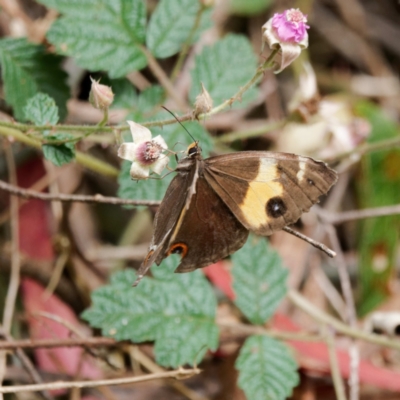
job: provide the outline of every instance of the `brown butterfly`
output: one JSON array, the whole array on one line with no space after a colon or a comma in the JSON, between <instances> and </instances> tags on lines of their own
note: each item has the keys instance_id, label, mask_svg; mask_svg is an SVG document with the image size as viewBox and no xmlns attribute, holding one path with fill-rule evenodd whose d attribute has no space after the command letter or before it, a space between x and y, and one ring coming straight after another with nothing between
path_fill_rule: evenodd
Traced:
<instances>
[{"instance_id":1,"label":"brown butterfly","mask_svg":"<svg viewBox=\"0 0 400 400\"><path fill-rule=\"evenodd\" d=\"M296 222L303 212L308 211L313 204L317 203L320 196L326 194L337 179L337 173L322 162L292 154L263 151L247 151L211 157L203 160L198 142L194 142L189 146L186 156L180 160L176 169L177 174L170 184L155 217L154 232L148 253L138 272L138 277L134 285L135 287L154 262L158 265L173 252L181 255L181 261L175 272L187 272L210 265L240 249L245 243L250 231L262 236L266 236Z\"/></svg>"}]
</instances>

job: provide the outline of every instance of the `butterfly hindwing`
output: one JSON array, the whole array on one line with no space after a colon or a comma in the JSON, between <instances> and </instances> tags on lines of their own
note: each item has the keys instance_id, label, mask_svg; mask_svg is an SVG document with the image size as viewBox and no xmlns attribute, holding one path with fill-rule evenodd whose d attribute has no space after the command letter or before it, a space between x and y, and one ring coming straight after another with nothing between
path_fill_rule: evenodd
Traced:
<instances>
[{"instance_id":1,"label":"butterfly hindwing","mask_svg":"<svg viewBox=\"0 0 400 400\"><path fill-rule=\"evenodd\" d=\"M191 200L190 205L183 217L178 230L173 234L173 238L170 242L167 250L165 256L175 252L181 254L181 262L175 272L186 272L209 265L231 254L243 246L248 236L248 231L237 219L230 210L208 184L204 177L199 177L197 181L196 191Z\"/></svg>"}]
</instances>

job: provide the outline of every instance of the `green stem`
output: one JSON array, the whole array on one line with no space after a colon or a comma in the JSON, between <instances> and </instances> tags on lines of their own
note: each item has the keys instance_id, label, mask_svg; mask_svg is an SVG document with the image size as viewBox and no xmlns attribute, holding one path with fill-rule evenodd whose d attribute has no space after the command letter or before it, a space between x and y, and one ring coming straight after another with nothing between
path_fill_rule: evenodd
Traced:
<instances>
[{"instance_id":1,"label":"green stem","mask_svg":"<svg viewBox=\"0 0 400 400\"><path fill-rule=\"evenodd\" d=\"M202 16L207 7L201 4L196 14L195 20L187 39L183 45L180 53L176 63L171 74L171 82L175 82L178 75L181 69L183 63L189 51L191 45L193 41L194 36L200 24Z\"/></svg>"},{"instance_id":2,"label":"green stem","mask_svg":"<svg viewBox=\"0 0 400 400\"><path fill-rule=\"evenodd\" d=\"M119 173L119 170L109 164L102 161L90 155L77 151L76 152L76 161L81 165L95 172L108 176L113 177L117 177ZM0 125L0 135L7 137L11 137L18 141L27 145L34 148L41 150L42 144L39 140L31 138L17 129L9 128Z\"/></svg>"},{"instance_id":3,"label":"green stem","mask_svg":"<svg viewBox=\"0 0 400 400\"><path fill-rule=\"evenodd\" d=\"M37 125L18 123L13 123L2 121L0 121L0 127L11 128L24 132L28 131L33 132L39 131L40 132L46 130L59 130L77 132L86 132L88 131L95 132L99 130L98 125L91 126L77 125ZM126 126L116 127L108 127L104 126L99 133L112 133L116 129L123 131L130 128Z\"/></svg>"}]
</instances>

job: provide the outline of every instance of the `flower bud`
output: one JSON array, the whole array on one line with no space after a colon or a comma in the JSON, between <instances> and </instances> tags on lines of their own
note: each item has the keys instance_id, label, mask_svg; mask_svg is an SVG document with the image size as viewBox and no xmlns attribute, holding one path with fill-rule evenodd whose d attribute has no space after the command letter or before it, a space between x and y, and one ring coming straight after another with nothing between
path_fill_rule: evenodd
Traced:
<instances>
[{"instance_id":1,"label":"flower bud","mask_svg":"<svg viewBox=\"0 0 400 400\"><path fill-rule=\"evenodd\" d=\"M113 102L114 94L112 91L111 87L101 84L97 81L91 78L92 85L89 96L89 101L94 108L102 110L107 110L112 103Z\"/></svg>"},{"instance_id":2,"label":"flower bud","mask_svg":"<svg viewBox=\"0 0 400 400\"><path fill-rule=\"evenodd\" d=\"M212 109L213 103L211 96L205 88L202 82L201 84L201 88L202 88L201 92L196 98L194 105L193 113L193 117L197 119L200 114L203 114L208 112Z\"/></svg>"},{"instance_id":3,"label":"flower bud","mask_svg":"<svg viewBox=\"0 0 400 400\"><path fill-rule=\"evenodd\" d=\"M273 50L280 49L280 53L275 56L278 66L275 73L279 73L280 72L289 65L299 56L302 50L308 47L308 37L307 30L310 27L306 24L307 20L306 16L297 9L285 10L282 14L277 13L263 25L262 29L263 41Z\"/></svg>"}]
</instances>

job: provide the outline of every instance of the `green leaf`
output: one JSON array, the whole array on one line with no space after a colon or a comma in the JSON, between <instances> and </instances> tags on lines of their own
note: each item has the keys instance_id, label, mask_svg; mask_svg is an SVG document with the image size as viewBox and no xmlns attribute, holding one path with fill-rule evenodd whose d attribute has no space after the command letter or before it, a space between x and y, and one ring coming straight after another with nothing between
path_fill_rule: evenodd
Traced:
<instances>
[{"instance_id":1,"label":"green leaf","mask_svg":"<svg viewBox=\"0 0 400 400\"><path fill-rule=\"evenodd\" d=\"M283 268L281 259L278 253L272 249L267 241L263 239L256 240L255 237L250 236L250 238L242 249L232 255L232 264L233 288L236 294L235 303L247 318L254 324L264 324L272 315L281 301L286 296L286 282L288 274L287 269Z\"/></svg>"},{"instance_id":2,"label":"green leaf","mask_svg":"<svg viewBox=\"0 0 400 400\"><path fill-rule=\"evenodd\" d=\"M110 109L116 109L121 108L126 109L130 109L134 108L137 104L138 96L134 87L128 79L123 78L119 79L110 80L107 84L111 87L114 94L114 99Z\"/></svg>"},{"instance_id":3,"label":"green leaf","mask_svg":"<svg viewBox=\"0 0 400 400\"><path fill-rule=\"evenodd\" d=\"M162 200L168 186L174 175L170 174L161 179L151 179L137 182L132 180L129 173L131 165L129 161L124 161L121 170L118 181L119 185L118 196L122 198L141 200ZM177 144L182 143L190 144L191 140L187 133L178 123L173 125L167 125L163 127L157 127L151 128L153 137L158 135L162 135L166 141L169 148L176 151ZM212 149L213 145L210 137L203 127L196 121L183 122L183 124L197 141L199 139L203 152L203 156L207 157ZM176 163L174 157L170 157L169 167L176 168ZM157 118L161 119L165 119L166 115L165 111L158 113Z\"/></svg>"},{"instance_id":4,"label":"green leaf","mask_svg":"<svg viewBox=\"0 0 400 400\"><path fill-rule=\"evenodd\" d=\"M161 0L152 15L149 24L146 41L148 47L155 57L160 58L165 58L176 54L181 48L183 44L188 38L196 19L196 15L200 8L200 2L191 0ZM210 16L211 10L210 8L203 13L199 27L193 40L196 40L201 32L211 26L211 20Z\"/></svg>"},{"instance_id":5,"label":"green leaf","mask_svg":"<svg viewBox=\"0 0 400 400\"><path fill-rule=\"evenodd\" d=\"M361 316L366 315L390 296L390 291L397 264L400 216L392 216L366 219L359 222L359 266L358 311ZM398 189L400 185L400 148L393 147L387 150L383 150L364 155L361 160L356 182L358 194L358 203L361 208L372 208L400 204L400 193ZM375 104L367 102L359 102L356 107L357 114L369 121L372 130L368 138L368 143L374 143L384 140L398 137L398 125L392 120Z\"/></svg>"},{"instance_id":6,"label":"green leaf","mask_svg":"<svg viewBox=\"0 0 400 400\"><path fill-rule=\"evenodd\" d=\"M42 93L38 93L33 97L29 99L24 109L26 119L32 122L36 125L56 125L58 121L58 108L54 100L46 94Z\"/></svg>"},{"instance_id":7,"label":"green leaf","mask_svg":"<svg viewBox=\"0 0 400 400\"><path fill-rule=\"evenodd\" d=\"M242 388L246 394L248 400L283 400L290 396L294 387L298 385L299 381L299 376L297 372L298 367L287 346L279 341L264 335L256 335L248 338L242 347L239 356L236 361L235 367L239 370L238 386Z\"/></svg>"},{"instance_id":8,"label":"green leaf","mask_svg":"<svg viewBox=\"0 0 400 400\"><path fill-rule=\"evenodd\" d=\"M93 71L106 70L112 78L122 77L130 72L144 68L148 63L140 47L144 43L145 37L146 13L144 0L132 0L128 1L122 0L88 0L84 1L74 0L39 0L39 2L64 14L54 22L47 34L47 38L56 48L59 53L74 57L79 66Z\"/></svg>"},{"instance_id":9,"label":"green leaf","mask_svg":"<svg viewBox=\"0 0 400 400\"><path fill-rule=\"evenodd\" d=\"M139 97L138 106L139 111L144 114L154 111L154 107L159 107L163 102L165 93L163 88L158 85L154 85L142 91Z\"/></svg>"},{"instance_id":10,"label":"green leaf","mask_svg":"<svg viewBox=\"0 0 400 400\"><path fill-rule=\"evenodd\" d=\"M15 118L22 121L25 117L24 110L27 100L39 92L46 93L54 99L59 109L60 119L64 119L67 113L66 104L69 97L69 91L66 81L67 76L65 72L60 69L61 58L50 54L46 54L44 47L30 43L25 39L4 38L0 40L0 62L4 87L4 95L7 103L13 107Z\"/></svg>"},{"instance_id":11,"label":"green leaf","mask_svg":"<svg viewBox=\"0 0 400 400\"><path fill-rule=\"evenodd\" d=\"M201 91L201 84L202 82L210 95L215 106L230 98L243 86L252 78L256 71L257 65L257 60L250 43L245 36L229 34L211 46L204 47L202 52L195 58L195 66L192 72L192 86L190 90L190 99L193 104L196 98ZM244 107L251 101L257 97L258 89L253 87L244 93L241 100L233 103L233 107Z\"/></svg>"},{"instance_id":12,"label":"green leaf","mask_svg":"<svg viewBox=\"0 0 400 400\"><path fill-rule=\"evenodd\" d=\"M216 350L218 343L218 329L214 321L217 303L211 286L200 271L186 274L172 274L177 265L177 257L169 257L158 267L153 267L154 278L145 277L135 289L131 287L136 278L135 273L130 270L116 273L112 276L110 284L94 291L92 295L92 307L83 313L83 317L93 326L101 329L104 335L113 337L118 340L130 340L134 342L155 341L155 354L157 362L161 365L168 367L177 367L184 364L189 364L193 365L201 361L208 349ZM164 278L169 275L169 279Z\"/></svg>"},{"instance_id":13,"label":"green leaf","mask_svg":"<svg viewBox=\"0 0 400 400\"><path fill-rule=\"evenodd\" d=\"M257 14L267 9L272 4L272 0L230 0L231 5L231 9L234 14L245 15L252 15Z\"/></svg>"},{"instance_id":14,"label":"green leaf","mask_svg":"<svg viewBox=\"0 0 400 400\"><path fill-rule=\"evenodd\" d=\"M43 144L42 148L45 158L47 159L57 166L61 166L70 162L74 160L75 156L75 150L74 143L70 142L69 143L57 144ZM46 139L50 141L53 140L61 140L72 139L74 136L67 134L61 134L63 133L51 136L47 136Z\"/></svg>"},{"instance_id":15,"label":"green leaf","mask_svg":"<svg viewBox=\"0 0 400 400\"><path fill-rule=\"evenodd\" d=\"M163 103L165 98L165 93L163 88L158 85L153 85L145 89L138 95L135 89L127 79L116 79L108 81L108 83L112 88L115 95L112 108L123 108L129 111L124 120L132 120L138 123L142 121L147 121L155 118L154 114L160 112L160 107ZM131 141L131 134L126 135L126 141Z\"/></svg>"}]
</instances>

